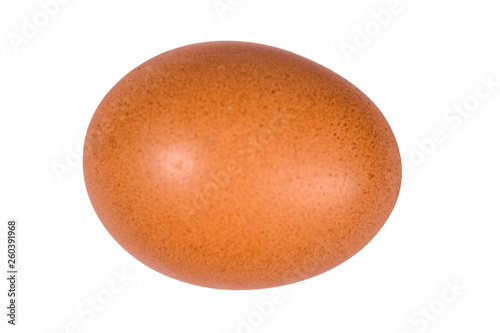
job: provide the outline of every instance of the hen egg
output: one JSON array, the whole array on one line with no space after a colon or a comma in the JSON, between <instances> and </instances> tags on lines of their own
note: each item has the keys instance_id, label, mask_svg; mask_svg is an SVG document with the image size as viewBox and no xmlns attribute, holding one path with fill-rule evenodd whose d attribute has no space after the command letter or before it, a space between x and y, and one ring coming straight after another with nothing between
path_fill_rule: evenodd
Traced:
<instances>
[{"instance_id":1,"label":"hen egg","mask_svg":"<svg viewBox=\"0 0 500 333\"><path fill-rule=\"evenodd\" d=\"M396 140L384 116L369 98L341 76L310 60L282 49L253 43L225 41L189 45L166 52L147 61L130 72L110 90L98 107L89 125L84 146L84 173L86 187L95 212L109 233L126 251L149 267L174 279L201 286L223 289L260 289L294 283L328 271L356 254L376 235L393 210L401 185L401 160Z\"/></svg>"}]
</instances>

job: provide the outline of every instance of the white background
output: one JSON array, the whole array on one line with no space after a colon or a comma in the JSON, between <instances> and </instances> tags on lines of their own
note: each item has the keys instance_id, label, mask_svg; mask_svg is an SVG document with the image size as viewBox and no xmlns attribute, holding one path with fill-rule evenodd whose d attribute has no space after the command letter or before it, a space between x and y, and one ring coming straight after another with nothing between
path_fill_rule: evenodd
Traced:
<instances>
[{"instance_id":1,"label":"white background","mask_svg":"<svg viewBox=\"0 0 500 333\"><path fill-rule=\"evenodd\" d=\"M389 0L292 1L288 0L221 0L232 8L220 16L211 0L182 1L68 0L44 23L41 4L34 0L0 1L1 40L0 85L0 221L4 238L8 218L19 219L19 290L18 327L6 325L7 280L0 282L1 332L213 332L222 333L245 332L383 332L387 333L442 332L500 332L500 264L499 159L500 86L485 88L480 77L500 82L500 6L493 0L458 1L402 0L390 21L380 28L371 14L391 7ZM319 62L353 82L376 103L391 124L407 166L401 193L393 214L376 238L357 255L333 270L293 286L253 291L223 291L194 286L165 277L140 263L123 250L104 229L93 210L86 194L78 152L93 111L110 88L126 73L151 57L179 46L211 40L237 40L257 42L283 48ZM23 37L23 26L35 19L40 28L16 47L10 40ZM463 117L449 109L466 101L472 111ZM6 239L0 239L2 271L6 271ZM358 51L348 58L341 49L351 43ZM95 297L106 304L94 311L88 304ZM70 170L58 177L53 166L63 164ZM360 37L359 29L371 28L369 42ZM434 131L441 131L440 143L428 142ZM113 277L124 272L131 278L122 284ZM282 293L277 303L270 307L272 291ZM483 95L476 106L476 89ZM457 290L448 289L450 284L461 285ZM416 141L427 143L421 149Z\"/></svg>"}]
</instances>

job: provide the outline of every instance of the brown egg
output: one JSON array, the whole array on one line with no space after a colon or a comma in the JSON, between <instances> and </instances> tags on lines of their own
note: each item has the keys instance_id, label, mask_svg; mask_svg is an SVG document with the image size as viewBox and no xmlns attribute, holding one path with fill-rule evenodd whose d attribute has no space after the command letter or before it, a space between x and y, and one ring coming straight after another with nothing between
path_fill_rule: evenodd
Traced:
<instances>
[{"instance_id":1,"label":"brown egg","mask_svg":"<svg viewBox=\"0 0 500 333\"><path fill-rule=\"evenodd\" d=\"M135 68L113 87L98 107L90 123L84 145L84 171L86 186L95 211L107 230L122 247L137 259L157 271L175 279L202 286L225 289L252 289L274 287L299 281L330 270L355 254L371 240L386 221L396 202L401 182L401 162L396 140L384 116L367 96L342 77L315 62L284 50L259 44L240 42L209 42L186 46L162 54Z\"/></svg>"}]
</instances>

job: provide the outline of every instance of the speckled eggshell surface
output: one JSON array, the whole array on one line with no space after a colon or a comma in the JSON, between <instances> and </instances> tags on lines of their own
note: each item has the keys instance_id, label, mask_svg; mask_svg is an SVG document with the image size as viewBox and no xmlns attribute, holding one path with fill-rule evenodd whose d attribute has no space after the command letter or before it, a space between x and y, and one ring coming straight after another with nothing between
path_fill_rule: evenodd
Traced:
<instances>
[{"instance_id":1,"label":"speckled eggshell surface","mask_svg":"<svg viewBox=\"0 0 500 333\"><path fill-rule=\"evenodd\" d=\"M355 254L371 240L387 220L396 202L401 182L401 163L397 143L385 118L367 96L346 80L325 67L288 51L264 45L242 42L207 42L174 49L149 60L130 72L112 88L98 107L89 125L84 147L84 173L87 190L94 209L107 230L126 251L151 268L170 277L196 285L224 289L253 289L273 287L296 282L330 270Z\"/></svg>"}]
</instances>

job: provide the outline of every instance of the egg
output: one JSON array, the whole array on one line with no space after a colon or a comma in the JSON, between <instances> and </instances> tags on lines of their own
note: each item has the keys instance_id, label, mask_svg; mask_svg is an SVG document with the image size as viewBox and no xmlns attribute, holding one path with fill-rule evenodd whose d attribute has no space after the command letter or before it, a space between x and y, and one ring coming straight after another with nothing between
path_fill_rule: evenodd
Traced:
<instances>
[{"instance_id":1,"label":"egg","mask_svg":"<svg viewBox=\"0 0 500 333\"><path fill-rule=\"evenodd\" d=\"M317 63L285 50L255 43L228 41L219 41L189 45L168 51L145 62L127 74L109 91L97 108L90 122L84 144L83 169L86 188L94 210L109 234L131 255L154 270L171 278L203 287L238 290L268 288L294 283L324 273L350 258L364 247L384 225L395 205L401 185L401 159L394 135L384 116L370 99L346 79Z\"/></svg>"}]
</instances>

